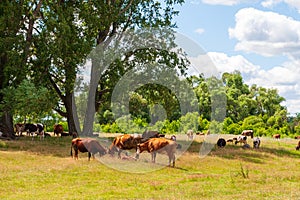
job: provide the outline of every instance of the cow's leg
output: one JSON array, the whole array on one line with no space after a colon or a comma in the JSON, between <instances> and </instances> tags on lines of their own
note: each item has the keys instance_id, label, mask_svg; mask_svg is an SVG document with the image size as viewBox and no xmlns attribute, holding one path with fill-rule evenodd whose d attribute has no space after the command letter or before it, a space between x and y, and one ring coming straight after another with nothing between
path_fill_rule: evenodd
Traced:
<instances>
[{"instance_id":1,"label":"cow's leg","mask_svg":"<svg viewBox=\"0 0 300 200\"><path fill-rule=\"evenodd\" d=\"M120 149L118 149L118 158L121 158L121 154L122 150Z\"/></svg>"},{"instance_id":2,"label":"cow's leg","mask_svg":"<svg viewBox=\"0 0 300 200\"><path fill-rule=\"evenodd\" d=\"M152 162L155 163L156 157L156 152L152 152Z\"/></svg>"},{"instance_id":3,"label":"cow's leg","mask_svg":"<svg viewBox=\"0 0 300 200\"><path fill-rule=\"evenodd\" d=\"M91 155L90 151L89 153L88 151L88 161L90 161Z\"/></svg>"},{"instance_id":4,"label":"cow's leg","mask_svg":"<svg viewBox=\"0 0 300 200\"><path fill-rule=\"evenodd\" d=\"M78 160L78 149L76 148L74 148L75 154L75 160Z\"/></svg>"}]
</instances>

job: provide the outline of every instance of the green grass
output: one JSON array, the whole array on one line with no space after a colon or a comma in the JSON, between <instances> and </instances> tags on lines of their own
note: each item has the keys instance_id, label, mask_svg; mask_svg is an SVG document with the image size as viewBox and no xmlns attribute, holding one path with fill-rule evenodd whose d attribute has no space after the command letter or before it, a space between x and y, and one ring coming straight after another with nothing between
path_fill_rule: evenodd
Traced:
<instances>
[{"instance_id":1,"label":"green grass","mask_svg":"<svg viewBox=\"0 0 300 200\"><path fill-rule=\"evenodd\" d=\"M107 155L100 159L105 163L109 162L122 167L126 170L120 171L103 164L97 159L87 162L87 154L79 154L79 160L75 160L70 157L70 138L59 138L51 137L42 141L23 138L16 141L0 141L0 199L223 199L300 199L300 172L299 168L300 160L300 151L294 150L297 140L284 140L278 141L267 138L262 138L262 145L260 149L243 149L239 146L229 144L224 148L215 148L205 158L199 158L199 151L202 139L198 137L185 153L177 159L175 168L163 167L162 163L167 159L162 155L158 155L158 164L149 163L150 157L149 153L143 153L140 161L118 160L116 157L112 158ZM151 172L143 173L132 173L127 171L132 168Z\"/></svg>"}]
</instances>

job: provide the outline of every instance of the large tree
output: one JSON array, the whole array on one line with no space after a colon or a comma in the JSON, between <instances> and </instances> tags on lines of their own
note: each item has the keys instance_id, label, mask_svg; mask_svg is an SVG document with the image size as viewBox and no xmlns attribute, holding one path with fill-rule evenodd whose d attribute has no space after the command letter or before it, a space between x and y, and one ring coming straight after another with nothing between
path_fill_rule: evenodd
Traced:
<instances>
[{"instance_id":1,"label":"large tree","mask_svg":"<svg viewBox=\"0 0 300 200\"><path fill-rule=\"evenodd\" d=\"M7 134L10 137L14 138L13 121L13 114L11 108L4 100L6 93L4 92L12 88L16 88L26 76L28 73L28 69L30 65L30 58L33 54L32 49L32 44L34 32L34 25L40 16L40 11L43 0L31 2L26 0L20 1L13 1L3 0L0 5L0 56L0 126L0 130Z\"/></svg>"}]
</instances>

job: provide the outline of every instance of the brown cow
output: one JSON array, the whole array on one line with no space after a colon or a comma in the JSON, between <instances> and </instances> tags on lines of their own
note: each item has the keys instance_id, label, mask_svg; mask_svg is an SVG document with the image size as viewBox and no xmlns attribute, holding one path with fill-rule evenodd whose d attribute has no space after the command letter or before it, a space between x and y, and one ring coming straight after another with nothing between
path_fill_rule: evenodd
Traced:
<instances>
[{"instance_id":1,"label":"brown cow","mask_svg":"<svg viewBox=\"0 0 300 200\"><path fill-rule=\"evenodd\" d=\"M241 134L241 135L246 136L251 136L252 139L253 137L253 130L243 130Z\"/></svg>"},{"instance_id":2,"label":"brown cow","mask_svg":"<svg viewBox=\"0 0 300 200\"><path fill-rule=\"evenodd\" d=\"M295 139L300 139L300 134L299 136L295 136Z\"/></svg>"},{"instance_id":3,"label":"brown cow","mask_svg":"<svg viewBox=\"0 0 300 200\"><path fill-rule=\"evenodd\" d=\"M55 124L54 127L54 137L55 135L59 136L59 134L62 134L64 130L62 125L60 124Z\"/></svg>"},{"instance_id":4,"label":"brown cow","mask_svg":"<svg viewBox=\"0 0 300 200\"><path fill-rule=\"evenodd\" d=\"M81 153L88 152L88 160L90 160L90 157L93 156L93 159L96 153L99 153L100 155L101 156L106 154L107 152L107 150L99 144L99 143L96 139L88 138L76 138L72 140L71 151L71 155L73 158L72 149L73 148L75 152L75 159L79 160L78 159L78 151L83 152Z\"/></svg>"},{"instance_id":5,"label":"brown cow","mask_svg":"<svg viewBox=\"0 0 300 200\"><path fill-rule=\"evenodd\" d=\"M296 145L296 150L299 150L300 148L300 142L299 140L297 147Z\"/></svg>"},{"instance_id":6,"label":"brown cow","mask_svg":"<svg viewBox=\"0 0 300 200\"><path fill-rule=\"evenodd\" d=\"M278 139L280 139L281 135L279 134L275 134L274 133L273 138Z\"/></svg>"},{"instance_id":7,"label":"brown cow","mask_svg":"<svg viewBox=\"0 0 300 200\"><path fill-rule=\"evenodd\" d=\"M114 138L113 142L112 143L109 148L109 154L114 155L114 152L118 152L118 158L121 158L121 154L122 150L129 150L135 148L135 149L137 148L137 144L141 142L142 140L142 138L138 136L136 137L133 136L129 134L123 134L125 135L120 135Z\"/></svg>"},{"instance_id":8,"label":"brown cow","mask_svg":"<svg viewBox=\"0 0 300 200\"><path fill-rule=\"evenodd\" d=\"M16 133L18 136L22 136L22 134L25 130L25 124L21 123L17 123L16 125L15 123L15 129Z\"/></svg>"},{"instance_id":9,"label":"brown cow","mask_svg":"<svg viewBox=\"0 0 300 200\"><path fill-rule=\"evenodd\" d=\"M177 147L177 143L174 141L169 139L163 138L152 138L147 141L143 143L137 145L137 149L136 156L137 160L139 158L139 154L143 152L144 151L151 153L151 159L153 163L155 163L156 155L157 152L160 152L158 153L165 151L167 154L169 158L169 166L171 166L171 161L174 168L175 164L175 154Z\"/></svg>"},{"instance_id":10,"label":"brown cow","mask_svg":"<svg viewBox=\"0 0 300 200\"><path fill-rule=\"evenodd\" d=\"M157 131L147 130L142 134L142 138L144 139L153 138L165 137L165 135L163 134L161 134Z\"/></svg>"}]
</instances>

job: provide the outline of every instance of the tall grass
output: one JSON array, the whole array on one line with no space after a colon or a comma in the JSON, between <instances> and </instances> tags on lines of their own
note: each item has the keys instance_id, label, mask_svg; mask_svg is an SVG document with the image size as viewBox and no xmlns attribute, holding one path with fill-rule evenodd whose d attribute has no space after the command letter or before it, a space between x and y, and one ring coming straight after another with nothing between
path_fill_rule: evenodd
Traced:
<instances>
[{"instance_id":1,"label":"tall grass","mask_svg":"<svg viewBox=\"0 0 300 200\"><path fill-rule=\"evenodd\" d=\"M200 140L194 141L187 152L178 157L175 168L163 167L147 173L132 173L114 169L100 162L96 159L88 162L86 154L79 154L79 160L75 160L70 157L70 138L61 138L51 137L42 141L23 138L16 141L4 141L5 145L0 145L0 199L300 199L300 172L299 168L300 160L300 152L294 150L294 141L275 141L271 139L262 139L262 149L243 149L239 146L229 145L222 149L216 148L205 158L199 159ZM143 153L144 158L139 161L122 161L106 155L102 158L115 160L125 165L140 165L150 168L159 166L150 162L150 154ZM165 157L158 155L158 160Z\"/></svg>"}]
</instances>

